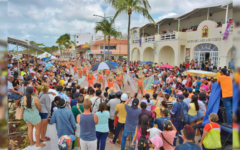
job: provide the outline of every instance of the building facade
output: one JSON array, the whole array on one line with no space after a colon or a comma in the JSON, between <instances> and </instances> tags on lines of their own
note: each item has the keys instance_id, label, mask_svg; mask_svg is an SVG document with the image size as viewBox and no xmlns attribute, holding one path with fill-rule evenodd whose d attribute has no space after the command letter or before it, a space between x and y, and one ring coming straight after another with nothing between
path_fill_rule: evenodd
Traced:
<instances>
[{"instance_id":1,"label":"building facade","mask_svg":"<svg viewBox=\"0 0 240 150\"><path fill-rule=\"evenodd\" d=\"M228 2L219 4L198 8L186 14L179 16L175 16L163 19L156 23L156 25L148 24L141 27L131 28L130 61L149 61L166 64L167 63L174 66L178 66L182 63L186 61L197 60L199 67L203 61L211 59L216 67L222 67L227 66L231 59L234 59L235 53L233 49L233 26L230 22L232 21L233 15L232 2ZM230 31L228 35L224 34L226 30Z\"/></svg>"},{"instance_id":2,"label":"building facade","mask_svg":"<svg viewBox=\"0 0 240 150\"><path fill-rule=\"evenodd\" d=\"M123 58L125 56L127 56L127 40L125 39L117 39L111 38L110 40L110 44L109 48L110 48L109 52L109 56L113 59L117 60ZM91 55L90 53L91 58L104 58L104 40L97 40L99 41L95 41L91 47ZM108 40L106 40L105 45L105 58L108 58Z\"/></svg>"}]
</instances>

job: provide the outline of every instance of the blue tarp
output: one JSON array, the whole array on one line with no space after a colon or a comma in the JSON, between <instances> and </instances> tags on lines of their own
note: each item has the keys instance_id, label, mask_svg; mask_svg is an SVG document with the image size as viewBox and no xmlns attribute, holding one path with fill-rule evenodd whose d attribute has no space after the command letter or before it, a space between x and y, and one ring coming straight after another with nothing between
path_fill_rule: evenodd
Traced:
<instances>
[{"instance_id":1,"label":"blue tarp","mask_svg":"<svg viewBox=\"0 0 240 150\"><path fill-rule=\"evenodd\" d=\"M109 63L115 66L118 66L118 63L114 62L111 62Z\"/></svg>"},{"instance_id":2,"label":"blue tarp","mask_svg":"<svg viewBox=\"0 0 240 150\"><path fill-rule=\"evenodd\" d=\"M215 113L218 114L219 106L220 106L221 94L221 86L216 82L214 83L213 83L211 92L211 96L210 96L208 104L206 113L204 117L202 125L205 126L208 122L209 124L209 116L211 113Z\"/></svg>"},{"instance_id":3,"label":"blue tarp","mask_svg":"<svg viewBox=\"0 0 240 150\"><path fill-rule=\"evenodd\" d=\"M236 114L237 109L239 104L238 105L239 97L239 86L235 83L233 81L233 100L232 98L233 102L233 105L232 103L233 109L233 114Z\"/></svg>"},{"instance_id":4,"label":"blue tarp","mask_svg":"<svg viewBox=\"0 0 240 150\"><path fill-rule=\"evenodd\" d=\"M153 62L149 61L144 61L140 62L140 64L153 64Z\"/></svg>"}]
</instances>

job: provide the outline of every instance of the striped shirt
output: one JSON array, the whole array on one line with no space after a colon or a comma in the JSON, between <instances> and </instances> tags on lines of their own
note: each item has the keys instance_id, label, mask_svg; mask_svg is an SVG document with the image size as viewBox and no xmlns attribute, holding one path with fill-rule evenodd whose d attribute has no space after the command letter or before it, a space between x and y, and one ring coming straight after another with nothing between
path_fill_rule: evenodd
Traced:
<instances>
[{"instance_id":1,"label":"striped shirt","mask_svg":"<svg viewBox=\"0 0 240 150\"><path fill-rule=\"evenodd\" d=\"M173 105L172 101L168 101L170 100L166 101L167 105L168 105L168 109L171 110Z\"/></svg>"}]
</instances>

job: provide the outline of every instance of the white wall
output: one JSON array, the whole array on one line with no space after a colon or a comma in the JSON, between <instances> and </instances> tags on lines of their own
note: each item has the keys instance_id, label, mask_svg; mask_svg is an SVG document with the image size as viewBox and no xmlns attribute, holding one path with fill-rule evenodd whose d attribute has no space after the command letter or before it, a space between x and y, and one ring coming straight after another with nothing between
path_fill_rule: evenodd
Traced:
<instances>
[{"instance_id":1,"label":"white wall","mask_svg":"<svg viewBox=\"0 0 240 150\"><path fill-rule=\"evenodd\" d=\"M74 34L77 36L75 36L76 40L76 45L81 45L87 43L88 43L92 40L93 41L97 40L95 39L102 36L101 35L93 34L78 33Z\"/></svg>"}]
</instances>

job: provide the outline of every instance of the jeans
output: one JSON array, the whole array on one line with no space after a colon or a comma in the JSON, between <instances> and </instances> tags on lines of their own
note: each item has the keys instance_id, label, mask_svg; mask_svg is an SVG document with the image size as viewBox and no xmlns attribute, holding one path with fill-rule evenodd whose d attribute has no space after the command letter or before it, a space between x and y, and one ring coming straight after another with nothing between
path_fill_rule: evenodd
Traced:
<instances>
[{"instance_id":1,"label":"jeans","mask_svg":"<svg viewBox=\"0 0 240 150\"><path fill-rule=\"evenodd\" d=\"M135 129L134 131L127 130L125 127L124 129L121 142L121 150L124 150L125 149L126 139L129 134L131 134L131 140L130 144L132 141L135 133ZM135 150L135 146L134 149L131 145L131 150ZM136 143L134 140L134 145Z\"/></svg>"},{"instance_id":2,"label":"jeans","mask_svg":"<svg viewBox=\"0 0 240 150\"><path fill-rule=\"evenodd\" d=\"M99 150L99 143L100 145L100 150L105 150L106 141L108 134L108 132L104 132L106 133L96 131L97 143L97 150ZM100 143L101 141L101 145Z\"/></svg>"},{"instance_id":3,"label":"jeans","mask_svg":"<svg viewBox=\"0 0 240 150\"><path fill-rule=\"evenodd\" d=\"M182 122L176 121L178 120L173 120L173 122L172 122L175 127L177 130L176 136L175 136L173 144L175 147L176 145L177 138L179 138L179 143L182 144L183 142L182 136L181 133L182 135L181 130L183 129L184 125L184 123Z\"/></svg>"},{"instance_id":4,"label":"jeans","mask_svg":"<svg viewBox=\"0 0 240 150\"><path fill-rule=\"evenodd\" d=\"M123 127L124 129L124 125L126 125L118 122L117 121L117 125L115 131L115 135L113 139L113 143L115 143L118 137L119 133L120 132Z\"/></svg>"},{"instance_id":5,"label":"jeans","mask_svg":"<svg viewBox=\"0 0 240 150\"><path fill-rule=\"evenodd\" d=\"M150 121L150 127L152 128L153 127L155 122L154 118L153 117Z\"/></svg>"},{"instance_id":6,"label":"jeans","mask_svg":"<svg viewBox=\"0 0 240 150\"><path fill-rule=\"evenodd\" d=\"M232 124L232 116L231 112L232 108L232 97L225 97L227 98L222 98L223 104L225 108L227 116L227 124Z\"/></svg>"},{"instance_id":7,"label":"jeans","mask_svg":"<svg viewBox=\"0 0 240 150\"><path fill-rule=\"evenodd\" d=\"M110 119L109 120L109 121L108 125L109 123L109 128L110 132L114 133L114 120Z\"/></svg>"}]
</instances>

